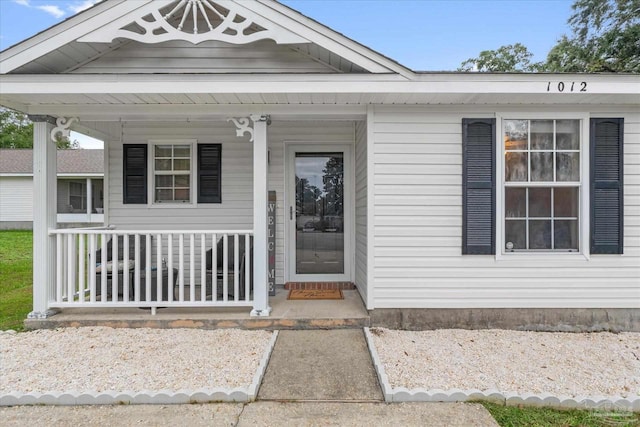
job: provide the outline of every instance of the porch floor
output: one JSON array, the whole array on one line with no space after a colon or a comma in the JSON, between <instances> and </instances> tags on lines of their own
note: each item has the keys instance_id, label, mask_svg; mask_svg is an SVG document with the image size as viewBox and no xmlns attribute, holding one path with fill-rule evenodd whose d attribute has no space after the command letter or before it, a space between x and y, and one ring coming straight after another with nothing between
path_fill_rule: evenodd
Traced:
<instances>
[{"instance_id":1,"label":"porch floor","mask_svg":"<svg viewBox=\"0 0 640 427\"><path fill-rule=\"evenodd\" d=\"M25 329L50 329L62 327L73 327L96 326L142 328L190 328L213 329L227 328L280 330L289 329L319 329L362 328L370 325L369 315L357 290L344 290L344 300L287 300L288 291L278 286L275 296L269 298L272 311L269 317L250 317L250 307L234 308L170 308L158 309L156 315L152 315L150 310L122 308L88 308L65 309L53 316L46 319L25 319Z\"/></svg>"}]
</instances>

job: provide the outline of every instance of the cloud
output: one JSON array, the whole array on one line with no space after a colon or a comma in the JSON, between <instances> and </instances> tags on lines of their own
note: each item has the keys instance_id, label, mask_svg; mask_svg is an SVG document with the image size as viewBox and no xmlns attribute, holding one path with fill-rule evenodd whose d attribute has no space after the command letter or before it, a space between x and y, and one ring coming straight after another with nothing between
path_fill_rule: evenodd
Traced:
<instances>
[{"instance_id":1,"label":"cloud","mask_svg":"<svg viewBox=\"0 0 640 427\"><path fill-rule=\"evenodd\" d=\"M60 18L64 16L66 13L61 9L57 6L53 5L38 5L40 6L35 6L35 8L46 12L50 14L56 18Z\"/></svg>"},{"instance_id":2,"label":"cloud","mask_svg":"<svg viewBox=\"0 0 640 427\"><path fill-rule=\"evenodd\" d=\"M13 0L15 3L26 7L33 8L43 11L57 18L61 18L67 13L58 6L56 5L33 5L30 0Z\"/></svg>"},{"instance_id":3,"label":"cloud","mask_svg":"<svg viewBox=\"0 0 640 427\"><path fill-rule=\"evenodd\" d=\"M101 0L84 0L80 2L75 2L69 5L68 9L74 13L78 13L91 7L100 1Z\"/></svg>"}]
</instances>

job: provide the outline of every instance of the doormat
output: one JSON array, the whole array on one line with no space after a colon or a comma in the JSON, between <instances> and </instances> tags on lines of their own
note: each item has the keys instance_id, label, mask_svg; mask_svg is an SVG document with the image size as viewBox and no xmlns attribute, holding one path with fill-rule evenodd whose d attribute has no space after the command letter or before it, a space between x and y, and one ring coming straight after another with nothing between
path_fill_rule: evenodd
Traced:
<instances>
[{"instance_id":1,"label":"doormat","mask_svg":"<svg viewBox=\"0 0 640 427\"><path fill-rule=\"evenodd\" d=\"M307 290L307 289L293 289L289 291L288 300L332 300L343 299L343 295L340 289Z\"/></svg>"}]
</instances>

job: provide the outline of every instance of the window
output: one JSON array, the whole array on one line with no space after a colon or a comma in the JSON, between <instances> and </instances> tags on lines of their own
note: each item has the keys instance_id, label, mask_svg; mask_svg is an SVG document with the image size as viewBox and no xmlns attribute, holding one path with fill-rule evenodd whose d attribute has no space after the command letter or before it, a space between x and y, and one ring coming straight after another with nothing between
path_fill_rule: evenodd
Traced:
<instances>
[{"instance_id":1,"label":"window","mask_svg":"<svg viewBox=\"0 0 640 427\"><path fill-rule=\"evenodd\" d=\"M154 173L154 203L161 203L174 202L181 203L191 202L191 146L187 144L174 144L160 145L154 145L154 159L153 163Z\"/></svg>"},{"instance_id":2,"label":"window","mask_svg":"<svg viewBox=\"0 0 640 427\"><path fill-rule=\"evenodd\" d=\"M581 168L581 120L502 120L504 143L504 251L511 252L528 250L557 251L579 251L580 220Z\"/></svg>"},{"instance_id":3,"label":"window","mask_svg":"<svg viewBox=\"0 0 640 427\"><path fill-rule=\"evenodd\" d=\"M190 141L182 140L178 141L153 141L149 144L123 144L123 204L148 204L148 195L154 204L169 204L173 203L188 204L197 202L198 204L221 203L222 182L221 144L196 144L196 140ZM151 173L147 173L147 167L151 167Z\"/></svg>"},{"instance_id":4,"label":"window","mask_svg":"<svg viewBox=\"0 0 640 427\"><path fill-rule=\"evenodd\" d=\"M69 203L73 211L86 210L86 199L85 184L81 182L75 182L71 181L73 182L69 182Z\"/></svg>"},{"instance_id":5,"label":"window","mask_svg":"<svg viewBox=\"0 0 640 427\"><path fill-rule=\"evenodd\" d=\"M591 118L587 128L587 118L577 119L575 115L561 117L557 114L549 114L541 118L509 117L500 121L493 118L462 118L462 255L492 255L514 252L581 252L587 254L624 254L623 234L624 226L624 120L620 118Z\"/></svg>"}]
</instances>

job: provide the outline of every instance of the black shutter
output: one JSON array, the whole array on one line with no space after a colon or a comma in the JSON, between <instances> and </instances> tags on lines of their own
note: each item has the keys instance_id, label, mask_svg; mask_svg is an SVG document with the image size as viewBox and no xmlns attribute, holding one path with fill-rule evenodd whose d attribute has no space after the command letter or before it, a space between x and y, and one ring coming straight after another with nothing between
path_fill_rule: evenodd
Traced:
<instances>
[{"instance_id":1,"label":"black shutter","mask_svg":"<svg viewBox=\"0 0 640 427\"><path fill-rule=\"evenodd\" d=\"M463 119L462 123L463 143L463 193L462 254L495 254L495 229L496 207L495 197L496 191L495 185L496 123L495 119Z\"/></svg>"},{"instance_id":2,"label":"black shutter","mask_svg":"<svg viewBox=\"0 0 640 427\"><path fill-rule=\"evenodd\" d=\"M124 157L123 172L123 204L147 204L147 144L123 144Z\"/></svg>"},{"instance_id":3,"label":"black shutter","mask_svg":"<svg viewBox=\"0 0 640 427\"><path fill-rule=\"evenodd\" d=\"M221 203L221 144L198 144L198 172L198 203Z\"/></svg>"},{"instance_id":4,"label":"black shutter","mask_svg":"<svg viewBox=\"0 0 640 427\"><path fill-rule=\"evenodd\" d=\"M591 199L590 226L591 246L589 251L593 254L623 254L623 118L593 118L590 124L590 155L591 159L590 168L590 195Z\"/></svg>"}]
</instances>

